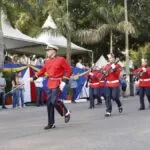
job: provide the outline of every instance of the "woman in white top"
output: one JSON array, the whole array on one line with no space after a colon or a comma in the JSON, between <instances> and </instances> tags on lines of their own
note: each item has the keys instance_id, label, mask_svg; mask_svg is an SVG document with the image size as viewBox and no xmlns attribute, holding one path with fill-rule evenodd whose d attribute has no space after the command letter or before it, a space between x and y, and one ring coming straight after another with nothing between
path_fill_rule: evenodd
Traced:
<instances>
[{"instance_id":1,"label":"woman in white top","mask_svg":"<svg viewBox=\"0 0 150 150\"><path fill-rule=\"evenodd\" d=\"M13 93L13 107L14 109L17 105L19 108L20 104L20 99L21 101L21 107L24 107L24 82L22 77L21 72L17 73L16 73L12 79L12 89L14 89L12 93Z\"/></svg>"}]
</instances>

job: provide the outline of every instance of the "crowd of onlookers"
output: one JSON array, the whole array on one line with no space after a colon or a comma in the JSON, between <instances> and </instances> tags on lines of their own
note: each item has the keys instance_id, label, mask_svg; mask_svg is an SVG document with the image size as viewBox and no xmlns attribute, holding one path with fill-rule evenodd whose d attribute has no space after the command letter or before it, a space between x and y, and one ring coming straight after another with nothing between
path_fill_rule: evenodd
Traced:
<instances>
[{"instance_id":1,"label":"crowd of onlookers","mask_svg":"<svg viewBox=\"0 0 150 150\"><path fill-rule=\"evenodd\" d=\"M35 55L29 56L24 55L26 54L22 55L13 54L15 55L13 55L9 54L5 56L5 60L4 63L7 64L11 64L9 63L15 64L19 64L30 65L43 66L44 62L44 58L42 57L40 57Z\"/></svg>"}]
</instances>

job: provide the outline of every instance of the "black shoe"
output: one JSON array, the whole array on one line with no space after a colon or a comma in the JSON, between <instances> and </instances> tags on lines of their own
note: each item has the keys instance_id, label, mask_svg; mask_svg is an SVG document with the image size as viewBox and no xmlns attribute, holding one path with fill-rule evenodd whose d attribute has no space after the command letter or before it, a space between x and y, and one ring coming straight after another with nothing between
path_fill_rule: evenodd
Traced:
<instances>
[{"instance_id":1,"label":"black shoe","mask_svg":"<svg viewBox=\"0 0 150 150\"><path fill-rule=\"evenodd\" d=\"M137 110L142 111L140 110L145 110L145 108L143 107L141 107Z\"/></svg>"},{"instance_id":2,"label":"black shoe","mask_svg":"<svg viewBox=\"0 0 150 150\"><path fill-rule=\"evenodd\" d=\"M110 112L106 112L105 117L110 117L111 115L111 113Z\"/></svg>"},{"instance_id":3,"label":"black shoe","mask_svg":"<svg viewBox=\"0 0 150 150\"><path fill-rule=\"evenodd\" d=\"M72 103L76 104L77 102L76 101L72 101Z\"/></svg>"},{"instance_id":4,"label":"black shoe","mask_svg":"<svg viewBox=\"0 0 150 150\"><path fill-rule=\"evenodd\" d=\"M103 102L99 102L95 105L101 105L102 103Z\"/></svg>"},{"instance_id":5,"label":"black shoe","mask_svg":"<svg viewBox=\"0 0 150 150\"><path fill-rule=\"evenodd\" d=\"M5 106L3 106L2 109L9 109Z\"/></svg>"},{"instance_id":6,"label":"black shoe","mask_svg":"<svg viewBox=\"0 0 150 150\"><path fill-rule=\"evenodd\" d=\"M119 113L122 113L123 112L123 108L121 107L119 107Z\"/></svg>"},{"instance_id":7,"label":"black shoe","mask_svg":"<svg viewBox=\"0 0 150 150\"><path fill-rule=\"evenodd\" d=\"M49 124L45 127L43 128L46 130L51 129L57 127L53 124Z\"/></svg>"},{"instance_id":8,"label":"black shoe","mask_svg":"<svg viewBox=\"0 0 150 150\"><path fill-rule=\"evenodd\" d=\"M68 111L64 118L65 123L68 123L70 120L70 111L68 109Z\"/></svg>"}]
</instances>

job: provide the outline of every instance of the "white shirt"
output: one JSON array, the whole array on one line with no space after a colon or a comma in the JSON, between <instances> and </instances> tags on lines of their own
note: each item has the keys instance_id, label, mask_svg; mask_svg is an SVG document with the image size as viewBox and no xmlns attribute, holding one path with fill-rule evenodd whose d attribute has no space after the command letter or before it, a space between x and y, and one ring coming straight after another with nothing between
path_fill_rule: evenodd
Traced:
<instances>
[{"instance_id":1,"label":"white shirt","mask_svg":"<svg viewBox=\"0 0 150 150\"><path fill-rule=\"evenodd\" d=\"M43 79L44 81L43 77L39 77L38 79L34 81L36 87L41 87L42 89L43 85Z\"/></svg>"},{"instance_id":2,"label":"white shirt","mask_svg":"<svg viewBox=\"0 0 150 150\"><path fill-rule=\"evenodd\" d=\"M17 81L17 83L20 89L24 89L24 81L22 77L19 77Z\"/></svg>"},{"instance_id":3,"label":"white shirt","mask_svg":"<svg viewBox=\"0 0 150 150\"><path fill-rule=\"evenodd\" d=\"M4 92L5 90L6 82L5 78L1 77L0 78L0 92Z\"/></svg>"},{"instance_id":4,"label":"white shirt","mask_svg":"<svg viewBox=\"0 0 150 150\"><path fill-rule=\"evenodd\" d=\"M79 61L77 64L76 62L76 67L81 69L85 68L84 64L83 66Z\"/></svg>"}]
</instances>

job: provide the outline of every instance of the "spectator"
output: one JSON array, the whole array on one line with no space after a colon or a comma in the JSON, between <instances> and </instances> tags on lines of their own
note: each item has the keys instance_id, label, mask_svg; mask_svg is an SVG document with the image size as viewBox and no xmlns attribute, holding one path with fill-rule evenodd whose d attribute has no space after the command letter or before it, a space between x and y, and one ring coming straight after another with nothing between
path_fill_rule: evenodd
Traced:
<instances>
[{"instance_id":1,"label":"spectator","mask_svg":"<svg viewBox=\"0 0 150 150\"><path fill-rule=\"evenodd\" d=\"M24 90L24 85L22 84L24 84L21 74L21 72L17 72L19 73L13 75L12 80L12 87L13 93L12 91L13 97L13 108L17 107L16 106L20 107L20 98L21 100L21 107L24 107L24 94L23 96L24 92L23 94Z\"/></svg>"},{"instance_id":2,"label":"spectator","mask_svg":"<svg viewBox=\"0 0 150 150\"><path fill-rule=\"evenodd\" d=\"M76 67L82 69L86 67L82 64L82 60L83 59L79 58L77 64L76 62Z\"/></svg>"},{"instance_id":3,"label":"spectator","mask_svg":"<svg viewBox=\"0 0 150 150\"><path fill-rule=\"evenodd\" d=\"M18 55L13 55L12 58L12 63L14 64L18 64L19 62L19 60Z\"/></svg>"},{"instance_id":4,"label":"spectator","mask_svg":"<svg viewBox=\"0 0 150 150\"><path fill-rule=\"evenodd\" d=\"M0 98L2 102L2 109L7 109L5 105L5 93L6 81L4 77L3 78L3 74L4 73L0 72Z\"/></svg>"},{"instance_id":5,"label":"spectator","mask_svg":"<svg viewBox=\"0 0 150 150\"><path fill-rule=\"evenodd\" d=\"M35 65L39 66L43 66L43 58L41 57L39 57L36 62Z\"/></svg>"},{"instance_id":6,"label":"spectator","mask_svg":"<svg viewBox=\"0 0 150 150\"><path fill-rule=\"evenodd\" d=\"M32 66L36 65L36 61L37 61L36 55L34 55L30 57L30 65L34 65Z\"/></svg>"},{"instance_id":7,"label":"spectator","mask_svg":"<svg viewBox=\"0 0 150 150\"><path fill-rule=\"evenodd\" d=\"M39 108L40 105L44 105L43 91L43 80L44 78L43 77L39 77L38 79L34 81L36 89L36 104Z\"/></svg>"},{"instance_id":8,"label":"spectator","mask_svg":"<svg viewBox=\"0 0 150 150\"><path fill-rule=\"evenodd\" d=\"M77 92L77 88L78 84L77 86L77 80L76 80L73 78L74 74L71 75L73 76L71 76L69 81L70 85L71 92L72 96L71 101L72 103L76 103L75 99L76 99Z\"/></svg>"},{"instance_id":9,"label":"spectator","mask_svg":"<svg viewBox=\"0 0 150 150\"><path fill-rule=\"evenodd\" d=\"M21 56L19 60L19 63L26 65L30 64L30 60L25 54Z\"/></svg>"},{"instance_id":10,"label":"spectator","mask_svg":"<svg viewBox=\"0 0 150 150\"><path fill-rule=\"evenodd\" d=\"M121 81L121 85L122 95L124 98L126 96L126 92L127 84L126 78L126 74L123 74Z\"/></svg>"}]
</instances>

